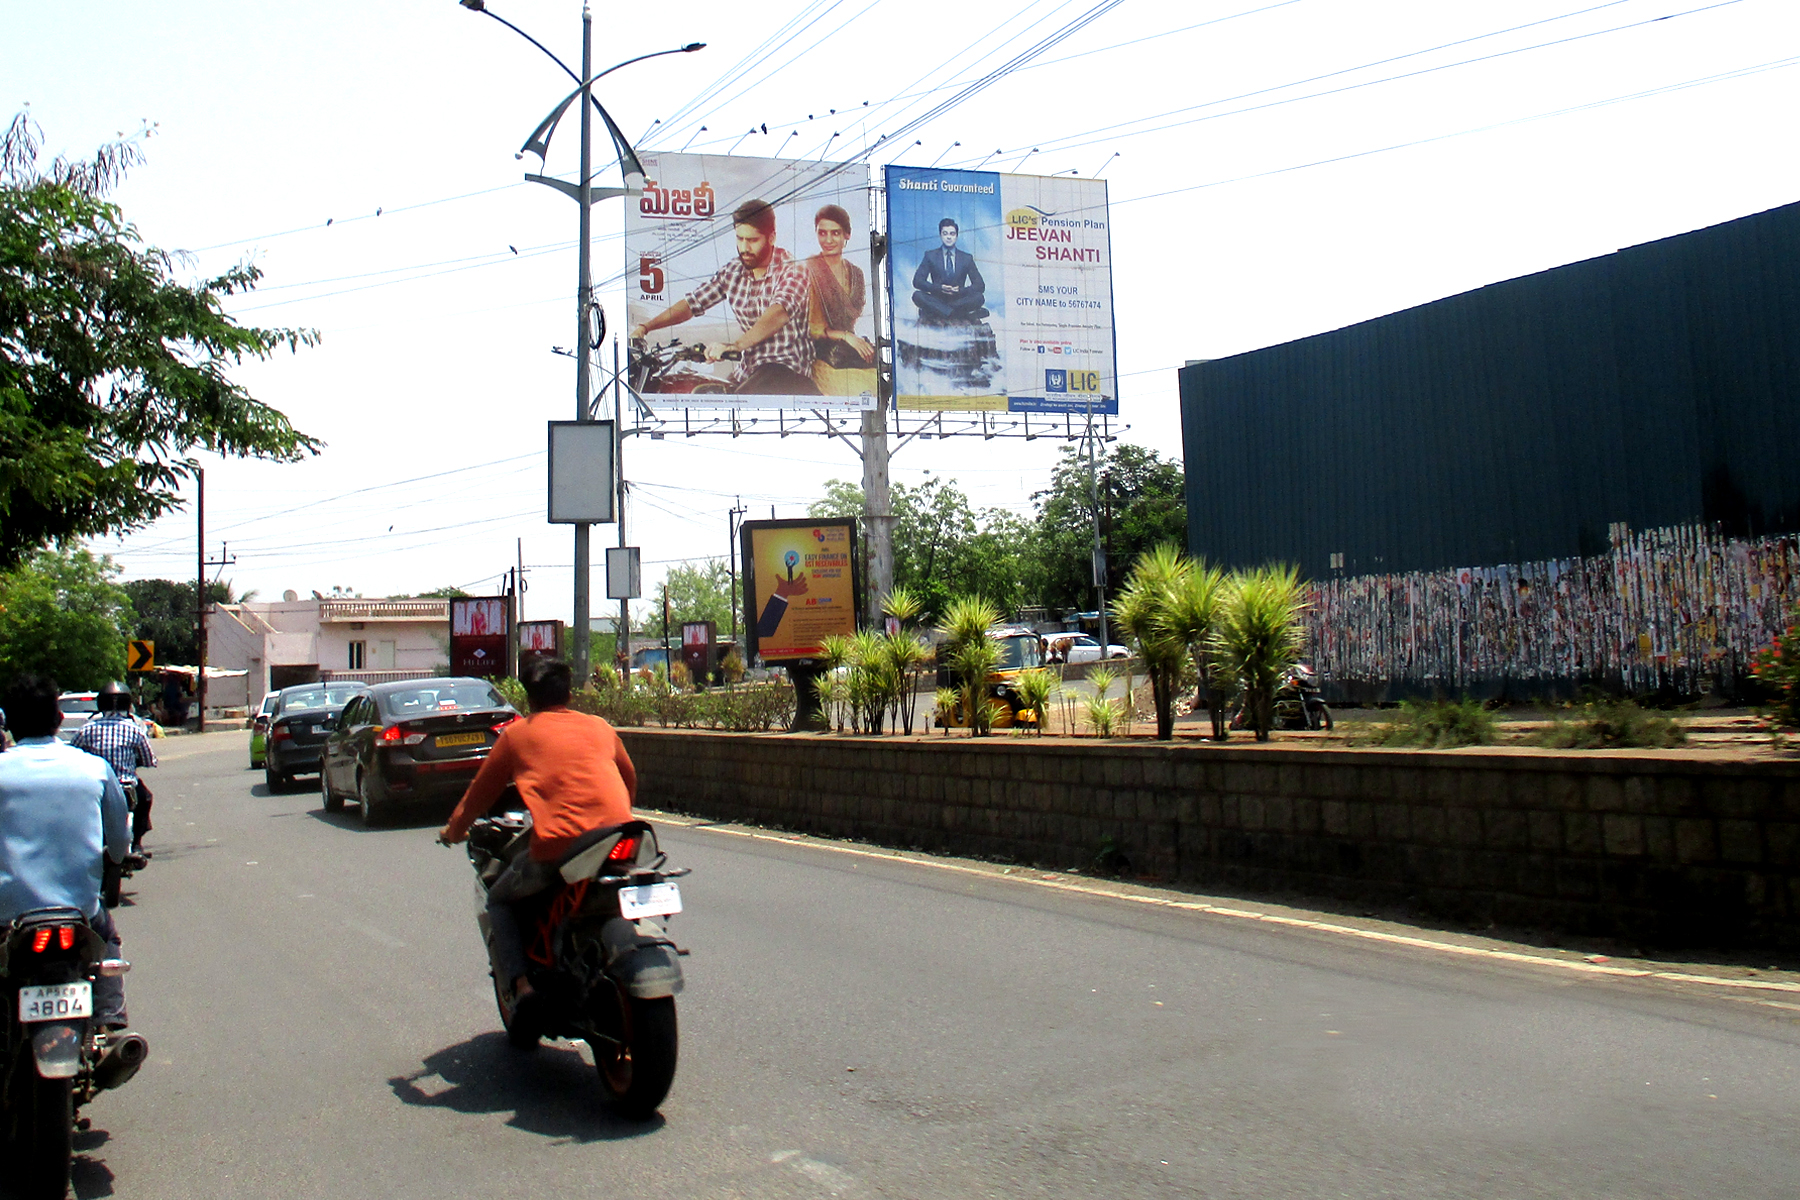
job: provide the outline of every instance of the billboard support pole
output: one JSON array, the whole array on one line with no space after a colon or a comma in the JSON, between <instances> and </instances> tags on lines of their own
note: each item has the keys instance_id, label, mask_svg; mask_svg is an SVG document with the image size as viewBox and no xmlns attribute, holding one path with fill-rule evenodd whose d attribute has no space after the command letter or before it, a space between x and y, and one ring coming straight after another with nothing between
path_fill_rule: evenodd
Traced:
<instances>
[{"instance_id":1,"label":"billboard support pole","mask_svg":"<svg viewBox=\"0 0 1800 1200\"><path fill-rule=\"evenodd\" d=\"M894 577L887 413L893 385L883 369L881 332L883 327L881 272L887 241L880 233L871 232L871 271L874 276L870 287L875 345L876 406L862 414L862 456L869 580L868 621L872 628L881 626L884 602L894 586Z\"/></svg>"},{"instance_id":2,"label":"billboard support pole","mask_svg":"<svg viewBox=\"0 0 1800 1200\"><path fill-rule=\"evenodd\" d=\"M625 507L625 482L622 459L622 453L625 430L623 419L621 374L618 340L615 336L613 343L613 382L616 436L615 447L615 476L616 492L615 515L618 533L618 546L622 549L626 547ZM623 671L628 673L630 660L629 599L621 599L619 622L615 635L615 659L621 651L623 655Z\"/></svg>"}]
</instances>

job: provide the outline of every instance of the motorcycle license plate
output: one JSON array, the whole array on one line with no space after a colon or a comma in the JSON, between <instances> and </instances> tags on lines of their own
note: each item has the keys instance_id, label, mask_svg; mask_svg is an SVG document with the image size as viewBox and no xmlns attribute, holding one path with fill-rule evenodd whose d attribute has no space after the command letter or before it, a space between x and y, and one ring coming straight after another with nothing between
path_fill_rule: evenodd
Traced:
<instances>
[{"instance_id":1,"label":"motorcycle license plate","mask_svg":"<svg viewBox=\"0 0 1800 1200\"><path fill-rule=\"evenodd\" d=\"M19 991L19 1019L23 1023L86 1018L92 1015L91 983L86 982L56 985L21 987Z\"/></svg>"},{"instance_id":2,"label":"motorcycle license plate","mask_svg":"<svg viewBox=\"0 0 1800 1200\"><path fill-rule=\"evenodd\" d=\"M677 883L663 882L654 884L621 888L619 892L621 915L627 919L674 914L682 912L682 903Z\"/></svg>"},{"instance_id":3,"label":"motorcycle license plate","mask_svg":"<svg viewBox=\"0 0 1800 1200\"><path fill-rule=\"evenodd\" d=\"M442 735L437 736L434 744L438 747L448 747L483 744L486 740L486 734L479 732Z\"/></svg>"}]
</instances>

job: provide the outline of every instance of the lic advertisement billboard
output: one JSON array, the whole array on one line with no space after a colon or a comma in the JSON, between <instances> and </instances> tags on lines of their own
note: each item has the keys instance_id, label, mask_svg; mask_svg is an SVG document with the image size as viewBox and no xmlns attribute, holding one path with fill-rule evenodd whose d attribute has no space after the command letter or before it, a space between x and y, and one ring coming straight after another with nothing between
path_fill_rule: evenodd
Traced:
<instances>
[{"instance_id":1,"label":"lic advertisement billboard","mask_svg":"<svg viewBox=\"0 0 1800 1200\"><path fill-rule=\"evenodd\" d=\"M809 161L663 153L640 156L647 174L642 194L627 197L626 238L631 386L654 407L865 409L876 406L867 167Z\"/></svg>"},{"instance_id":2,"label":"lic advertisement billboard","mask_svg":"<svg viewBox=\"0 0 1800 1200\"><path fill-rule=\"evenodd\" d=\"M853 635L857 629L857 598L861 591L856 562L857 531L854 519L782 520L745 522L741 527L748 651L766 663L817 658L821 639L830 634Z\"/></svg>"},{"instance_id":3,"label":"lic advertisement billboard","mask_svg":"<svg viewBox=\"0 0 1800 1200\"><path fill-rule=\"evenodd\" d=\"M886 168L896 405L904 409L1117 414L1117 398L1107 191L1105 181L891 166Z\"/></svg>"}]
</instances>

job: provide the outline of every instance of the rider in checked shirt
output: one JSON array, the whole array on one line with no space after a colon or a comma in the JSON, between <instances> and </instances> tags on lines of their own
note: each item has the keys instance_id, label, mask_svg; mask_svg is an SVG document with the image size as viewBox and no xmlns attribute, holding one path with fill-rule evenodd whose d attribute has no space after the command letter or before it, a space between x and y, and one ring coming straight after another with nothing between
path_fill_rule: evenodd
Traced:
<instances>
[{"instance_id":1,"label":"rider in checked shirt","mask_svg":"<svg viewBox=\"0 0 1800 1200\"><path fill-rule=\"evenodd\" d=\"M132 802L132 854L148 857L142 846L142 836L151 829L150 812L153 799L150 790L137 773L139 767L157 767L157 759L148 739L132 715L132 698L129 690L123 683L109 682L98 693L96 699L98 714L72 736L70 744L100 757L111 765L128 800Z\"/></svg>"}]
</instances>

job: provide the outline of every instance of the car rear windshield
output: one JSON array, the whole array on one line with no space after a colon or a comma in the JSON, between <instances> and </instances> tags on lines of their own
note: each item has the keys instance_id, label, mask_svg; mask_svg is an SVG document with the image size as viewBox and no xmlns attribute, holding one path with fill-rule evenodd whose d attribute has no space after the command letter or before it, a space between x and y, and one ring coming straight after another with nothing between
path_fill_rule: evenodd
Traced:
<instances>
[{"instance_id":1,"label":"car rear windshield","mask_svg":"<svg viewBox=\"0 0 1800 1200\"><path fill-rule=\"evenodd\" d=\"M424 686L396 690L381 696L382 709L391 716L399 718L428 715L434 713L504 708L506 702L497 690L487 684L468 682L462 683Z\"/></svg>"},{"instance_id":2,"label":"car rear windshield","mask_svg":"<svg viewBox=\"0 0 1800 1200\"><path fill-rule=\"evenodd\" d=\"M59 701L61 711L65 713L94 713L98 711L96 700L91 698L81 698L67 697Z\"/></svg>"},{"instance_id":3,"label":"car rear windshield","mask_svg":"<svg viewBox=\"0 0 1800 1200\"><path fill-rule=\"evenodd\" d=\"M281 701L281 709L283 713L343 707L358 689L352 688L320 688L286 694Z\"/></svg>"}]
</instances>

